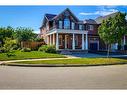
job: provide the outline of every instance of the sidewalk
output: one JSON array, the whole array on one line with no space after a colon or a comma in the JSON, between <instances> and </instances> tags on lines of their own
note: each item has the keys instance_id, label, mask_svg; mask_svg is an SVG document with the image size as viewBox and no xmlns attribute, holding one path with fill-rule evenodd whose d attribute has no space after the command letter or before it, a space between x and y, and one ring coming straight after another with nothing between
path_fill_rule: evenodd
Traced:
<instances>
[{"instance_id":1,"label":"sidewalk","mask_svg":"<svg viewBox=\"0 0 127 95\"><path fill-rule=\"evenodd\" d=\"M68 58L47 58L35 59L30 59L18 60L14 60L4 61L0 61L0 64L13 62L18 62L29 61L33 61L46 60L57 60L64 59L68 59L79 58L77 57L69 56L65 56Z\"/></svg>"}]
</instances>

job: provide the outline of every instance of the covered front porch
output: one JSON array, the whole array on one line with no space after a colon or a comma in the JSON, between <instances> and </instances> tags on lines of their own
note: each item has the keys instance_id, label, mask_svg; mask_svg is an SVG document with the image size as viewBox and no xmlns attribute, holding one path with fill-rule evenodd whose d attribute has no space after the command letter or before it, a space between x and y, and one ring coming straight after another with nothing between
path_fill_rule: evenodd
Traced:
<instances>
[{"instance_id":1,"label":"covered front porch","mask_svg":"<svg viewBox=\"0 0 127 95\"><path fill-rule=\"evenodd\" d=\"M81 31L77 30L79 31L73 30L67 30L57 29L53 32L52 30L52 32L47 34L47 44L51 45L55 45L56 46L56 50L88 50L88 36L87 31Z\"/></svg>"}]
</instances>

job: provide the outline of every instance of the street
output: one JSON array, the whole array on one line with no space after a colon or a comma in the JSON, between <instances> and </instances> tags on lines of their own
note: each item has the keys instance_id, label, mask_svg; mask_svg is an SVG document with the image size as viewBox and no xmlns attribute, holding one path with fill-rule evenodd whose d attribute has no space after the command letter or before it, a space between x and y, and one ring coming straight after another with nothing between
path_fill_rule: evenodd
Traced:
<instances>
[{"instance_id":1,"label":"street","mask_svg":"<svg viewBox=\"0 0 127 95\"><path fill-rule=\"evenodd\" d=\"M0 66L0 89L127 89L127 65L112 65L108 66L101 66L83 67L26 67Z\"/></svg>"}]
</instances>

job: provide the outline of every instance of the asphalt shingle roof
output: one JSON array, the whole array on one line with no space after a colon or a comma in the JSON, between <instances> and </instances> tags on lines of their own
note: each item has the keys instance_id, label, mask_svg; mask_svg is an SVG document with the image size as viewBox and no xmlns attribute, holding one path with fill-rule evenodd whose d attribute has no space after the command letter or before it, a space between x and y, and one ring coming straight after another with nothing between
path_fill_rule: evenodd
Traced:
<instances>
[{"instance_id":1,"label":"asphalt shingle roof","mask_svg":"<svg viewBox=\"0 0 127 95\"><path fill-rule=\"evenodd\" d=\"M97 24L95 20L91 19L87 19L89 20L84 20L84 23L93 24Z\"/></svg>"},{"instance_id":2,"label":"asphalt shingle roof","mask_svg":"<svg viewBox=\"0 0 127 95\"><path fill-rule=\"evenodd\" d=\"M45 16L46 16L48 20L51 20L56 16L58 15L50 14L45 14Z\"/></svg>"},{"instance_id":3,"label":"asphalt shingle roof","mask_svg":"<svg viewBox=\"0 0 127 95\"><path fill-rule=\"evenodd\" d=\"M109 17L113 17L119 12L116 12L105 16L101 16L95 19L95 21L98 23L96 24L101 24L103 20L105 20L109 18Z\"/></svg>"}]
</instances>

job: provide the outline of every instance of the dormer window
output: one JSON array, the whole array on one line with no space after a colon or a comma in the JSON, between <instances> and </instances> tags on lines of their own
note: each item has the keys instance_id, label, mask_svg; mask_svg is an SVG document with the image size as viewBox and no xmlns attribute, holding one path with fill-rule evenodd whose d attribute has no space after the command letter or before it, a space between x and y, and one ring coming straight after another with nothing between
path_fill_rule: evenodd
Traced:
<instances>
[{"instance_id":1,"label":"dormer window","mask_svg":"<svg viewBox=\"0 0 127 95\"><path fill-rule=\"evenodd\" d=\"M59 29L62 29L63 23L62 25L62 21L59 21Z\"/></svg>"},{"instance_id":2,"label":"dormer window","mask_svg":"<svg viewBox=\"0 0 127 95\"><path fill-rule=\"evenodd\" d=\"M73 22L71 22L71 29L73 29L74 31L75 27L75 23Z\"/></svg>"},{"instance_id":3,"label":"dormer window","mask_svg":"<svg viewBox=\"0 0 127 95\"><path fill-rule=\"evenodd\" d=\"M70 20L67 18L65 18L64 21L64 29L70 29Z\"/></svg>"}]
</instances>

